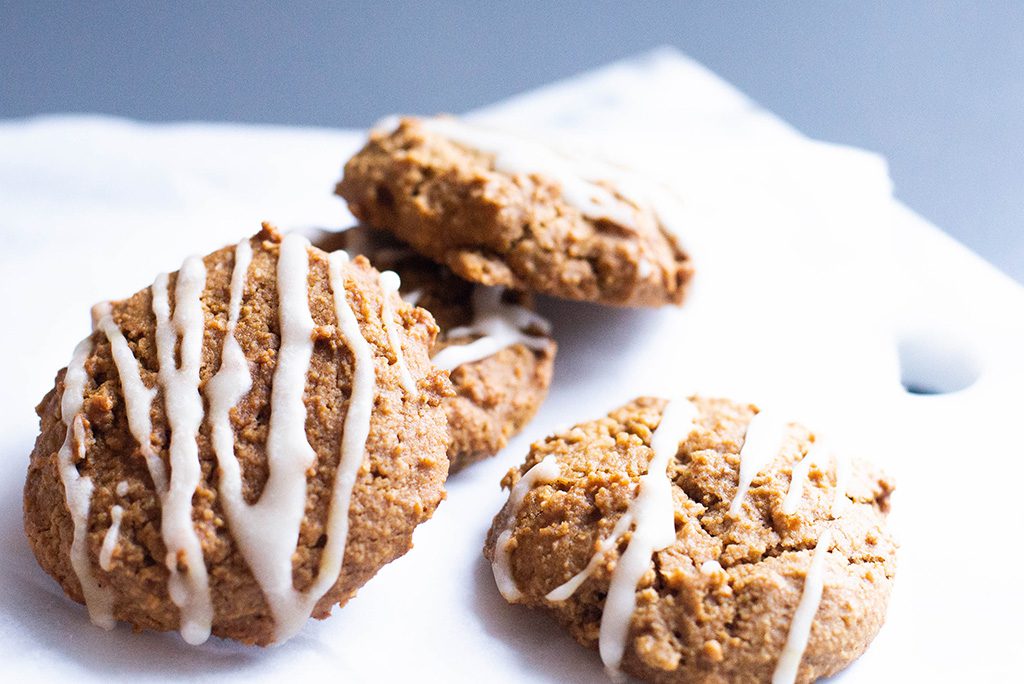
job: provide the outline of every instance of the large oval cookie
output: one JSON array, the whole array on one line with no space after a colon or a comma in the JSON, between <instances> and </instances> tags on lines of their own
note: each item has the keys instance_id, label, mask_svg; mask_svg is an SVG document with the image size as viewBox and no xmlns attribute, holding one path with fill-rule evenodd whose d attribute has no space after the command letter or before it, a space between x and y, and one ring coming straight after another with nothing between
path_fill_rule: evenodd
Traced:
<instances>
[{"instance_id":1,"label":"large oval cookie","mask_svg":"<svg viewBox=\"0 0 1024 684\"><path fill-rule=\"evenodd\" d=\"M697 397L687 400L638 399L595 421L587 422L535 444L522 467L510 471L503 484L511 489L510 500L496 517L485 547L501 591L510 602L546 607L583 644L598 648L607 668L656 682L809 682L841 670L864 651L883 622L895 571L895 544L884 527L892 483L864 463L840 458L806 428L746 404Z\"/></svg>"},{"instance_id":2,"label":"large oval cookie","mask_svg":"<svg viewBox=\"0 0 1024 684\"><path fill-rule=\"evenodd\" d=\"M107 628L120 619L139 629L180 630L187 642L200 643L210 634L262 645L288 639L312 616L326 618L335 604L344 604L379 568L409 550L413 529L430 516L444 495L447 436L442 399L451 392L447 377L430 363L428 353L438 329L429 314L400 300L397 275L377 272L364 260L323 253L295 234L283 237L266 225L259 235L201 258L189 258L178 273L163 276L130 298L94 309L94 332L81 343L38 409L42 428L31 457L24 494L26 533L39 563L76 600L86 602L93 621Z\"/></svg>"},{"instance_id":3,"label":"large oval cookie","mask_svg":"<svg viewBox=\"0 0 1024 684\"><path fill-rule=\"evenodd\" d=\"M539 144L446 117L430 119L404 118L392 129L373 130L367 145L348 162L336 191L347 200L353 215L372 226L386 229L424 255L446 266L462 278L489 285L503 285L518 290L621 306L655 306L681 302L693 269L690 260L669 229L668 203L652 185L642 189L620 171L593 161L585 164Z\"/></svg>"}]
</instances>

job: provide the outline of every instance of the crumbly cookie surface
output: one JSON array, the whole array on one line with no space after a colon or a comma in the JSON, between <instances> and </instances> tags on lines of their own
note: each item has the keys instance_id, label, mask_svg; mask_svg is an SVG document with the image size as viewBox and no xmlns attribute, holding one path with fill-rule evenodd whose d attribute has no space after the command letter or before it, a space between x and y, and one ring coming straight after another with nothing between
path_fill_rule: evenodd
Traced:
<instances>
[{"instance_id":1,"label":"crumbly cookie surface","mask_svg":"<svg viewBox=\"0 0 1024 684\"><path fill-rule=\"evenodd\" d=\"M554 340L540 329L532 328L528 331L542 343L531 348L519 342L511 344L482 359L462 364L451 370L451 380L456 394L443 400L452 439L448 449L451 472L496 453L533 417L546 396L550 385L557 345ZM449 346L470 344L478 335L447 335L448 331L469 325L474 317L472 301L476 285L456 276L447 268L418 255L402 243L379 231L357 226L341 232L321 234L316 243L327 250L346 249L352 254L364 254L377 268L394 270L401 276L404 296L432 313L441 331L431 352L437 353ZM503 296L513 305L530 307L530 297L524 294L508 291Z\"/></svg>"},{"instance_id":2,"label":"crumbly cookie surface","mask_svg":"<svg viewBox=\"0 0 1024 684\"><path fill-rule=\"evenodd\" d=\"M621 306L656 306L681 303L693 271L691 261L651 204L627 195L610 180L580 181L585 188L602 196L607 211L589 211L566 186L567 179L557 179L541 170L525 173L503 171L497 155L456 141L437 130L436 120L445 128L455 120L404 118L394 130L372 131L368 144L348 162L337 189L357 218L375 227L386 229L427 257L445 265L462 278L489 285L503 285L518 290ZM518 148L514 140L507 146Z\"/></svg>"},{"instance_id":3,"label":"crumbly cookie surface","mask_svg":"<svg viewBox=\"0 0 1024 684\"><path fill-rule=\"evenodd\" d=\"M631 617L622 670L644 680L670 682L770 682L804 589L815 548L828 529L823 569L824 587L798 671L798 682L808 682L839 672L865 650L883 622L895 571L896 545L884 526L892 482L864 462L851 460L844 476L836 459L815 458L803 478L803 491L793 512L783 511L795 468L817 439L813 433L796 423L788 423L780 451L754 477L737 515L728 511L737 492L741 450L756 407L719 399L693 398L699 413L694 428L667 465L674 507L676 542L656 553L636 587L636 608ZM579 588L566 600L552 600L546 595L584 569L636 496L637 484L652 457L651 440L667 403L662 399L640 398L610 413L534 444L523 466L508 473L502 485L510 488L549 455L557 462L557 477L533 485L517 507L510 501L496 517L487 540L484 554L493 561L504 551L519 594L515 601L548 609L582 645L597 647L603 610L613 573L631 539L629 532L618 539ZM836 496L837 480L844 491Z\"/></svg>"},{"instance_id":4,"label":"crumbly cookie surface","mask_svg":"<svg viewBox=\"0 0 1024 684\"><path fill-rule=\"evenodd\" d=\"M380 286L380 275L359 257L343 268L346 297L371 354L375 385L364 458L356 471L348 515L349 526L340 576L312 608L313 617L326 618L334 605L343 605L384 565L409 550L414 527L430 517L445 493L447 433L442 399L451 393L449 380L429 362L428 352L438 329L428 312L407 305ZM82 432L69 442L81 455L76 471L93 482L84 541L89 574L113 597L113 617L139 629L178 630L179 610L169 593L162 519L167 514L129 424L123 383L108 338L97 329L84 365L85 378L81 416ZM353 384L354 355L340 332L325 252L308 249L308 302L314 325L313 347L301 399L305 409L305 437L316 456L305 477L306 500L291 561L294 589L304 591L314 583L327 540L327 525ZM235 335L251 375L251 388L229 413L245 502L259 502L273 467L267 457L272 397L282 335L276 276L282 237L270 226L249 241L252 251ZM262 646L274 640L275 623L266 599L241 551L219 490L223 475L212 447L210 422L204 418L198 434L199 483L192 498L191 516L207 570L213 611L212 634ZM72 565L73 524L61 478L58 454L67 434L60 406L68 374L65 368L37 409L42 427L30 460L24 491L24 526L38 563L77 601L84 601L82 587ZM221 366L235 250L227 247L203 258L207 276L202 293L202 341L199 389L208 407L210 382ZM146 388L160 388L152 289L148 288L112 305L112 318L123 334ZM170 430L163 388L154 393L150 442L158 458L170 469ZM412 395L403 387L395 350L382 321L384 297L391 297L391 327L417 389ZM115 505L121 508L120 527L105 570L99 561ZM173 302L177 274L170 274L170 289Z\"/></svg>"}]
</instances>

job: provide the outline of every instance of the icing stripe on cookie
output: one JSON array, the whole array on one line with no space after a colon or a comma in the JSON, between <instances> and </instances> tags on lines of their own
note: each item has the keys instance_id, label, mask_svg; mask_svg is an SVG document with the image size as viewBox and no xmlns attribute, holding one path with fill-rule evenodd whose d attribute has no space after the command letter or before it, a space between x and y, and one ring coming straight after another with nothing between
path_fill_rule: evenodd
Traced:
<instances>
[{"instance_id":1,"label":"icing stripe on cookie","mask_svg":"<svg viewBox=\"0 0 1024 684\"><path fill-rule=\"evenodd\" d=\"M129 430L139 446L140 452L144 459L156 492L162 497L167 487L166 467L160 457L153 448L151 440L152 432L151 412L152 404L157 392L156 388L148 388L142 379L138 363L122 332L113 321L111 303L98 304L94 309L93 314L96 321L96 329L103 332L111 346L111 352L118 374L124 400Z\"/></svg>"},{"instance_id":2,"label":"icing stripe on cookie","mask_svg":"<svg viewBox=\"0 0 1024 684\"><path fill-rule=\"evenodd\" d=\"M729 512L736 516L740 511L746 494L753 479L779 452L787 432L787 423L768 412L762 411L754 416L748 425L743 445L739 454L740 468L737 491L730 505Z\"/></svg>"},{"instance_id":3,"label":"icing stripe on cookie","mask_svg":"<svg viewBox=\"0 0 1024 684\"><path fill-rule=\"evenodd\" d=\"M782 504L782 512L791 516L798 508L801 500L805 482L808 475L810 466L820 454L821 448L818 444L812 444L804 456L792 469L790 484Z\"/></svg>"},{"instance_id":4,"label":"icing stripe on cookie","mask_svg":"<svg viewBox=\"0 0 1024 684\"><path fill-rule=\"evenodd\" d=\"M103 570L108 571L112 568L112 556L117 544L119 535L121 522L123 514L123 508L119 505L113 505L110 510L111 522L110 526L105 534L101 549L99 556L99 565Z\"/></svg>"},{"instance_id":5,"label":"icing stripe on cookie","mask_svg":"<svg viewBox=\"0 0 1024 684\"><path fill-rule=\"evenodd\" d=\"M465 344L447 346L432 357L432 361L439 368L450 371L462 365L486 358L514 344L521 344L535 350L544 350L549 343L546 337L532 335L522 332L523 329L533 327L539 329L545 335L550 334L550 325L545 319L523 307L503 302L504 287L498 286L491 287L476 285L473 290L472 298L473 320L469 325L451 329L446 334L447 338L471 336L480 336L475 341Z\"/></svg>"},{"instance_id":6,"label":"icing stripe on cookie","mask_svg":"<svg viewBox=\"0 0 1024 684\"><path fill-rule=\"evenodd\" d=\"M390 271L380 273L379 280L382 291L382 322L396 358L401 383L404 389L411 395L415 395L417 390L415 382L407 366L402 349L400 337L395 326L395 315L391 300L392 295L399 292L401 281L397 273Z\"/></svg>"},{"instance_id":7,"label":"icing stripe on cookie","mask_svg":"<svg viewBox=\"0 0 1024 684\"><path fill-rule=\"evenodd\" d=\"M820 459L822 447L815 442L809 449L803 458L793 467L789 489L783 501L782 510L784 514L791 515L795 513L799 506L810 465ZM838 452L832 452L832 458L835 470L835 488L830 513L833 519L839 516L842 504L846 499L846 483L849 468L848 459Z\"/></svg>"},{"instance_id":8,"label":"icing stripe on cookie","mask_svg":"<svg viewBox=\"0 0 1024 684\"><path fill-rule=\"evenodd\" d=\"M336 471L326 530L327 538L315 583L307 591L310 613L315 602L335 584L341 571L349 527L349 512L352 493L360 467L363 463L367 439L369 435L376 381L372 351L362 333L354 313L347 300L342 269L349 262L346 252L336 252L329 255L329 280L333 295L336 316L341 337L353 355L353 369L352 388L343 428L338 465Z\"/></svg>"},{"instance_id":9,"label":"icing stripe on cookie","mask_svg":"<svg viewBox=\"0 0 1024 684\"><path fill-rule=\"evenodd\" d=\"M211 442L217 459L220 474L219 489L226 513L233 526L242 524L238 518L240 509L239 504L244 502L241 495L241 479L238 461L234 452L234 434L230 419L230 412L251 388L251 376L245 355L235 336L244 290L247 272L252 256L251 245L247 239L238 243L235 250L233 271L230 286L228 319L221 350L219 370L206 384L205 391L209 405L208 420L211 427ZM241 550L247 557L247 547L241 544Z\"/></svg>"},{"instance_id":10,"label":"icing stripe on cookie","mask_svg":"<svg viewBox=\"0 0 1024 684\"><path fill-rule=\"evenodd\" d=\"M257 503L250 505L243 498L240 468L235 453L229 412L250 389L251 379L244 354L234 336L251 252L247 241L238 244L232 282L227 335L222 350L221 368L207 386L214 445L222 475L220 489L232 532L266 598L274 618L274 642L284 642L302 628L319 599L336 583L342 566L349 522L348 515L352 489L365 452L375 391L375 372L372 352L347 301L342 271L348 255L339 251L329 257L329 277L340 335L352 352L354 361L352 389L344 424L339 459L326 529L327 541L313 585L301 593L292 584L292 560L306 503L306 471L315 457L306 437L303 396L310 358L313 323L308 304L308 244L300 238L288 236L283 240L278 265L278 286L281 303L282 339L272 393L271 433L268 437L268 459L274 457L263 493Z\"/></svg>"},{"instance_id":11,"label":"icing stripe on cookie","mask_svg":"<svg viewBox=\"0 0 1024 684\"><path fill-rule=\"evenodd\" d=\"M65 492L65 501L72 520L73 534L70 555L71 564L82 590L83 597L92 622L105 629L113 629L114 619L112 613L113 595L109 588L101 586L92 575L88 552L88 519L93 489L93 484L90 477L81 475L75 463L85 457L85 433L81 412L88 375L84 366L92 349L91 338L87 338L76 346L63 380L64 388L60 398L61 416L66 428L65 438L58 452L59 473Z\"/></svg>"},{"instance_id":12,"label":"icing stripe on cookie","mask_svg":"<svg viewBox=\"0 0 1024 684\"><path fill-rule=\"evenodd\" d=\"M180 610L180 634L188 644L201 644L209 637L213 616L208 579L202 548L192 520L193 498L201 478L197 438L204 416L203 402L199 389L205 319L201 297L206 281L206 270L201 257L189 257L177 275L173 319L170 310L167 273L158 276L152 287L152 307L156 320L156 339L159 362L159 376L170 435L169 453L170 480L162 501L161 530L167 551L165 564L170 573L168 584L169 595ZM180 367L175 363L176 347L180 360Z\"/></svg>"},{"instance_id":13,"label":"icing stripe on cookie","mask_svg":"<svg viewBox=\"0 0 1024 684\"><path fill-rule=\"evenodd\" d=\"M496 171L510 175L532 176L539 174L559 183L564 201L589 219L607 219L626 227L634 226L636 209L595 181L608 179L587 177L591 174L580 173L584 166L542 144L506 133L476 126L451 118L440 117L420 120L424 128L461 146L493 156L493 166Z\"/></svg>"},{"instance_id":14,"label":"icing stripe on cookie","mask_svg":"<svg viewBox=\"0 0 1024 684\"><path fill-rule=\"evenodd\" d=\"M599 649L603 663L613 678L619 678L619 669L625 650L631 619L636 607L636 587L650 565L653 554L673 544L676 539L674 506L671 482L668 476L668 466L676 456L680 445L695 429L699 412L692 400L674 400L667 403L658 427L652 436L651 448L654 453L648 466L648 472L640 478L636 495L628 509L619 519L610 534L599 542L597 550L583 570L546 595L546 599L557 602L569 599L582 584L603 561L606 554L630 528L635 528L625 551L618 560L613 570L600 624Z\"/></svg>"},{"instance_id":15,"label":"icing stripe on cookie","mask_svg":"<svg viewBox=\"0 0 1024 684\"><path fill-rule=\"evenodd\" d=\"M527 493L536 485L551 482L557 479L560 473L557 461L553 455L549 455L525 472L512 488L507 506L508 527L499 534L496 543L492 568L497 587L504 598L510 602L515 602L522 597L511 571L511 554L510 543L516 516Z\"/></svg>"},{"instance_id":16,"label":"icing stripe on cookie","mask_svg":"<svg viewBox=\"0 0 1024 684\"><path fill-rule=\"evenodd\" d=\"M240 244L236 254L236 267L233 276L229 327L232 333L225 343L221 369L210 383L211 419L216 434L215 447L221 470L220 490L235 539L264 595L274 619L274 641L281 642L295 634L308 618L306 603L292 585L292 561L306 504L307 471L316 460L305 431L306 411L304 396L311 356L314 325L308 301L308 240L289 233L281 242L277 266L277 283L281 334L272 384L270 422L266 445L268 466L268 476L259 500L250 506L243 498L241 475L235 454L229 416L230 409L248 390L251 381L244 355L234 338L237 310L233 305L241 300L249 254Z\"/></svg>"},{"instance_id":17,"label":"icing stripe on cookie","mask_svg":"<svg viewBox=\"0 0 1024 684\"><path fill-rule=\"evenodd\" d=\"M605 601L600 625L599 650L604 665L613 675L618 673L625 649L632 616L636 606L636 586L650 566L653 554L673 544L676 540L674 503L672 496L672 484L667 472L668 465L675 459L680 445L696 427L697 407L690 400L675 400L667 404L658 427L652 436L651 447L654 453L645 475L640 478L637 496L629 506L634 522L633 533L625 551L616 564Z\"/></svg>"},{"instance_id":18,"label":"icing stripe on cookie","mask_svg":"<svg viewBox=\"0 0 1024 684\"><path fill-rule=\"evenodd\" d=\"M544 597L548 600L556 602L566 600L572 596L604 560L605 556L617 543L620 538L629 530L633 523L633 516L631 511L627 510L619 519L609 535L600 540L597 550L591 558L586 567L567 581L550 592Z\"/></svg>"},{"instance_id":19,"label":"icing stripe on cookie","mask_svg":"<svg viewBox=\"0 0 1024 684\"><path fill-rule=\"evenodd\" d=\"M831 529L826 529L821 535L815 547L805 579L800 600L790 624L787 640L772 676L772 684L793 684L796 680L801 660L808 643L814 618L822 597L824 586L825 561L832 538Z\"/></svg>"},{"instance_id":20,"label":"icing stripe on cookie","mask_svg":"<svg viewBox=\"0 0 1024 684\"><path fill-rule=\"evenodd\" d=\"M293 552L295 540L290 538L290 530L278 526L277 519L288 520L286 508L296 498L285 495L291 490L281 484L282 473L289 472L280 467L271 469L260 500L252 507L244 500L240 465L236 455L230 412L251 389L252 381L246 357L235 335L239 319L248 269L252 258L251 246L247 238L236 245L230 289L227 326L221 350L219 370L206 384L205 392L209 403L208 420L211 427L211 441L218 463L220 500L231 527L231 532L257 583L262 589L276 624L280 603L275 582L286 584L275 557ZM278 267L278 287L280 291L282 275L292 277L288 268ZM291 583L290 562L287 568L287 586ZM304 499L305 476L303 472L301 484Z\"/></svg>"}]
</instances>

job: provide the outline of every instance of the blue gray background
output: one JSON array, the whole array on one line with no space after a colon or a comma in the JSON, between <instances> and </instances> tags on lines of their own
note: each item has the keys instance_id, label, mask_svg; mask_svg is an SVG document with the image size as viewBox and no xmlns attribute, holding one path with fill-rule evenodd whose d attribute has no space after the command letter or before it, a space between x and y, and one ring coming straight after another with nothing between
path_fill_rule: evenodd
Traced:
<instances>
[{"instance_id":1,"label":"blue gray background","mask_svg":"<svg viewBox=\"0 0 1024 684\"><path fill-rule=\"evenodd\" d=\"M1024 283L1024 2L794 2L778 3L528 2L168 3L0 1L0 118L56 112L100 112L148 120L220 120L330 126L365 126L386 112L462 111L661 44L676 45L811 136L881 151L889 158L899 198Z\"/></svg>"}]
</instances>

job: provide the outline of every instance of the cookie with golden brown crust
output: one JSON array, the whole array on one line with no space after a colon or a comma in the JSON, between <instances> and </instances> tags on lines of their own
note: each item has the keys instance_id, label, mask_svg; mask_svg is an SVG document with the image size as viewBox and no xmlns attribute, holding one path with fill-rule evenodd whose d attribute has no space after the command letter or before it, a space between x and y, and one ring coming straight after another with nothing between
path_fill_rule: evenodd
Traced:
<instances>
[{"instance_id":1,"label":"cookie with golden brown crust","mask_svg":"<svg viewBox=\"0 0 1024 684\"><path fill-rule=\"evenodd\" d=\"M445 493L447 432L443 401L451 392L448 376L431 365L428 353L438 329L429 313L402 302L393 283L359 257L346 263L266 225L254 238L185 263L184 269L121 301L96 308L95 328L37 408L42 428L31 456L24 491L24 528L38 561L73 600L87 602L94 622L108 626L121 619L137 629L180 630L188 641L201 642L208 633L261 646L290 637L311 614L320 619L345 602L385 564L407 552L415 526L429 518Z\"/></svg>"},{"instance_id":2,"label":"cookie with golden brown crust","mask_svg":"<svg viewBox=\"0 0 1024 684\"><path fill-rule=\"evenodd\" d=\"M670 229L664 201L653 201L619 177L623 172L595 163L583 163L538 144L449 118L403 118L395 128L373 130L366 146L348 161L337 190L359 220L390 232L422 254L450 268L456 275L475 282L618 306L656 306L681 303L693 270L691 262Z\"/></svg>"},{"instance_id":3,"label":"cookie with golden brown crust","mask_svg":"<svg viewBox=\"0 0 1024 684\"><path fill-rule=\"evenodd\" d=\"M520 335L507 338L499 348L464 357L469 359L449 369L455 395L443 400L451 436L448 452L451 472L496 453L533 417L546 396L550 385L557 345L547 332L547 324L538 317L526 314ZM366 256L377 268L394 270L402 277L402 294L408 301L431 311L441 331L431 353L456 360L457 351L488 336L484 330L472 328L474 321L483 311L474 311L474 296L499 294L505 314L530 308L530 297L522 293L492 290L457 277L447 268L418 255L407 246L383 232L356 225L344 231L323 233L314 239L317 245L328 251L339 249Z\"/></svg>"},{"instance_id":4,"label":"cookie with golden brown crust","mask_svg":"<svg viewBox=\"0 0 1024 684\"><path fill-rule=\"evenodd\" d=\"M896 545L884 526L893 483L866 463L838 458L810 430L747 404L698 397L673 403L673 427L664 425L666 400L641 397L598 420L586 422L534 444L523 466L510 471L502 484L513 492L490 530L484 554L494 563L496 580L509 601L547 608L584 646L599 647L606 664L645 680L664 682L735 682L812 681L841 671L866 649L883 622L895 572Z\"/></svg>"}]
</instances>

